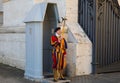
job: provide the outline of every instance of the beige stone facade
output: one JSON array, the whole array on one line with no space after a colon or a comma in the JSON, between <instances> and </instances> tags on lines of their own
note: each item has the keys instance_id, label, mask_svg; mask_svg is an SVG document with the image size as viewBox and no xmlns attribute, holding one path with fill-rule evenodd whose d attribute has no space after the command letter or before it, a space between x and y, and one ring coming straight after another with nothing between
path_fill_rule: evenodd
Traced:
<instances>
[{"instance_id":1,"label":"beige stone facade","mask_svg":"<svg viewBox=\"0 0 120 83\"><path fill-rule=\"evenodd\" d=\"M57 3L58 6L59 18L64 17L68 18L67 19L66 25L68 29L67 35L68 47L67 53L68 51L67 60L67 72L69 76L72 76L90 74L91 72L92 50L92 46L91 42L78 23L78 0L4 0L4 3L0 2L2 5L2 6L0 5L1 10L4 9L3 12L3 21L2 21L0 16L0 23L2 23L1 27L0 28L0 62L6 64L19 68L24 70L25 66L25 25L24 20L25 18L29 13L32 7L38 3L45 2ZM1 13L0 15L1 17Z\"/></svg>"},{"instance_id":2,"label":"beige stone facade","mask_svg":"<svg viewBox=\"0 0 120 83\"><path fill-rule=\"evenodd\" d=\"M76 22L77 24L78 20L78 0L66 0L66 18L69 20L67 21Z\"/></svg>"}]
</instances>

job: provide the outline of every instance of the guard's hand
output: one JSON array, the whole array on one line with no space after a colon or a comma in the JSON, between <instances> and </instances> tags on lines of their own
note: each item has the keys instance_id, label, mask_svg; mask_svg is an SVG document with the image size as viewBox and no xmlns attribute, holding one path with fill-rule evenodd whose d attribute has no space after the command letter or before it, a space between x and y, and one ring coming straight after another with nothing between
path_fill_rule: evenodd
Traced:
<instances>
[{"instance_id":1,"label":"guard's hand","mask_svg":"<svg viewBox=\"0 0 120 83\"><path fill-rule=\"evenodd\" d=\"M59 37L58 38L59 43L62 39L62 36L61 36Z\"/></svg>"}]
</instances>

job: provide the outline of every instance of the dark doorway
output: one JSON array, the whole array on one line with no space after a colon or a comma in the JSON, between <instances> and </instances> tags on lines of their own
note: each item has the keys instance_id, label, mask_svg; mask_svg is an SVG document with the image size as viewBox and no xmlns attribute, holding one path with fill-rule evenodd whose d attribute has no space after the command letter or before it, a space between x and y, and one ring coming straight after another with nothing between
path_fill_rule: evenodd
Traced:
<instances>
[{"instance_id":1,"label":"dark doorway","mask_svg":"<svg viewBox=\"0 0 120 83\"><path fill-rule=\"evenodd\" d=\"M120 6L118 4L118 0L79 0L79 8L78 17L79 15L78 21L80 25L81 25L83 29L86 33L91 41L92 41L93 47L93 63L92 61L93 69L93 73L111 72L120 71L120 35Z\"/></svg>"},{"instance_id":2,"label":"dark doorway","mask_svg":"<svg viewBox=\"0 0 120 83\"><path fill-rule=\"evenodd\" d=\"M58 15L56 10L57 8L56 4L48 4L45 16L43 26L43 70L44 76L49 75L53 74L52 73L52 54L51 56L52 52L52 48L50 44L50 38L53 33L54 28L58 27L57 26L58 18L57 20Z\"/></svg>"}]
</instances>

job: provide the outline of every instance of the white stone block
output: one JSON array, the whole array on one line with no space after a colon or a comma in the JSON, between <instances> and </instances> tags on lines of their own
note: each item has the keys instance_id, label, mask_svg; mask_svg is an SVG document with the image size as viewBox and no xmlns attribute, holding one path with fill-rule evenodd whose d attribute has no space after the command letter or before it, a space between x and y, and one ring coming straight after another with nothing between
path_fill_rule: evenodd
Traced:
<instances>
[{"instance_id":1,"label":"white stone block","mask_svg":"<svg viewBox=\"0 0 120 83\"><path fill-rule=\"evenodd\" d=\"M11 66L18 67L16 68L24 69L25 65L25 34L0 34L0 62L6 64L7 64Z\"/></svg>"},{"instance_id":2,"label":"white stone block","mask_svg":"<svg viewBox=\"0 0 120 83\"><path fill-rule=\"evenodd\" d=\"M72 43L68 43L67 56L67 75L72 77L73 76L77 75L76 74L76 44Z\"/></svg>"},{"instance_id":3,"label":"white stone block","mask_svg":"<svg viewBox=\"0 0 120 83\"><path fill-rule=\"evenodd\" d=\"M76 57L77 55L76 62L76 75L87 75L91 74L92 70L92 63L91 65L92 61L92 45L90 44L78 44L77 47L77 51L76 49L77 54Z\"/></svg>"},{"instance_id":4,"label":"white stone block","mask_svg":"<svg viewBox=\"0 0 120 83\"><path fill-rule=\"evenodd\" d=\"M92 44L91 42L85 33L79 25L78 23L74 23L70 22L71 23L67 23L67 27L69 28L68 35L68 41L69 43L70 41L70 45L68 42L68 48L67 54L69 54L66 56L70 57L66 59L68 59L68 64L69 70L68 68L69 74L69 76L84 75L86 75L91 74L92 66L91 64L92 60Z\"/></svg>"}]
</instances>

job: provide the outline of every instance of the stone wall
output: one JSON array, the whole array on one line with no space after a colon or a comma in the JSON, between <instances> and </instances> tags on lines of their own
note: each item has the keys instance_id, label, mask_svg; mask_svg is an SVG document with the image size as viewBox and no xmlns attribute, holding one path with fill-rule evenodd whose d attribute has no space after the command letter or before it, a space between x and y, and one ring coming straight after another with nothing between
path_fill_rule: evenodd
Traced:
<instances>
[{"instance_id":1,"label":"stone wall","mask_svg":"<svg viewBox=\"0 0 120 83\"><path fill-rule=\"evenodd\" d=\"M34 5L41 2L51 2L59 4L58 5L59 13L60 17L64 17L65 15L65 0L10 0L12 1L5 2L3 6L4 8L4 25L2 26L21 26L25 25L23 22L25 17L29 12L30 10L33 6ZM18 4L19 2L19 6Z\"/></svg>"},{"instance_id":2,"label":"stone wall","mask_svg":"<svg viewBox=\"0 0 120 83\"><path fill-rule=\"evenodd\" d=\"M3 34L0 34L0 63L8 64L8 65L22 69L24 69L25 63L25 34L19 33L20 34L16 33L7 33Z\"/></svg>"},{"instance_id":3,"label":"stone wall","mask_svg":"<svg viewBox=\"0 0 120 83\"><path fill-rule=\"evenodd\" d=\"M25 64L25 30L24 32L25 28L25 25L24 20L26 16L34 5L41 2L51 2L56 3L58 4L59 12L60 17L64 17L65 15L65 0L4 0L3 6L4 10L3 9L4 15L3 20L4 18L3 26L0 27L0 62L6 64L19 68L24 70ZM1 8L1 4L0 6Z\"/></svg>"},{"instance_id":4,"label":"stone wall","mask_svg":"<svg viewBox=\"0 0 120 83\"><path fill-rule=\"evenodd\" d=\"M23 22L25 17L28 13L34 4L33 4L32 0L11 0L9 1L4 3L3 5L4 11L3 9L4 15L3 20L4 18L3 26L24 26L25 24Z\"/></svg>"},{"instance_id":5,"label":"stone wall","mask_svg":"<svg viewBox=\"0 0 120 83\"><path fill-rule=\"evenodd\" d=\"M76 22L77 24L78 20L78 0L66 0L66 18L69 20L67 21Z\"/></svg>"}]
</instances>

